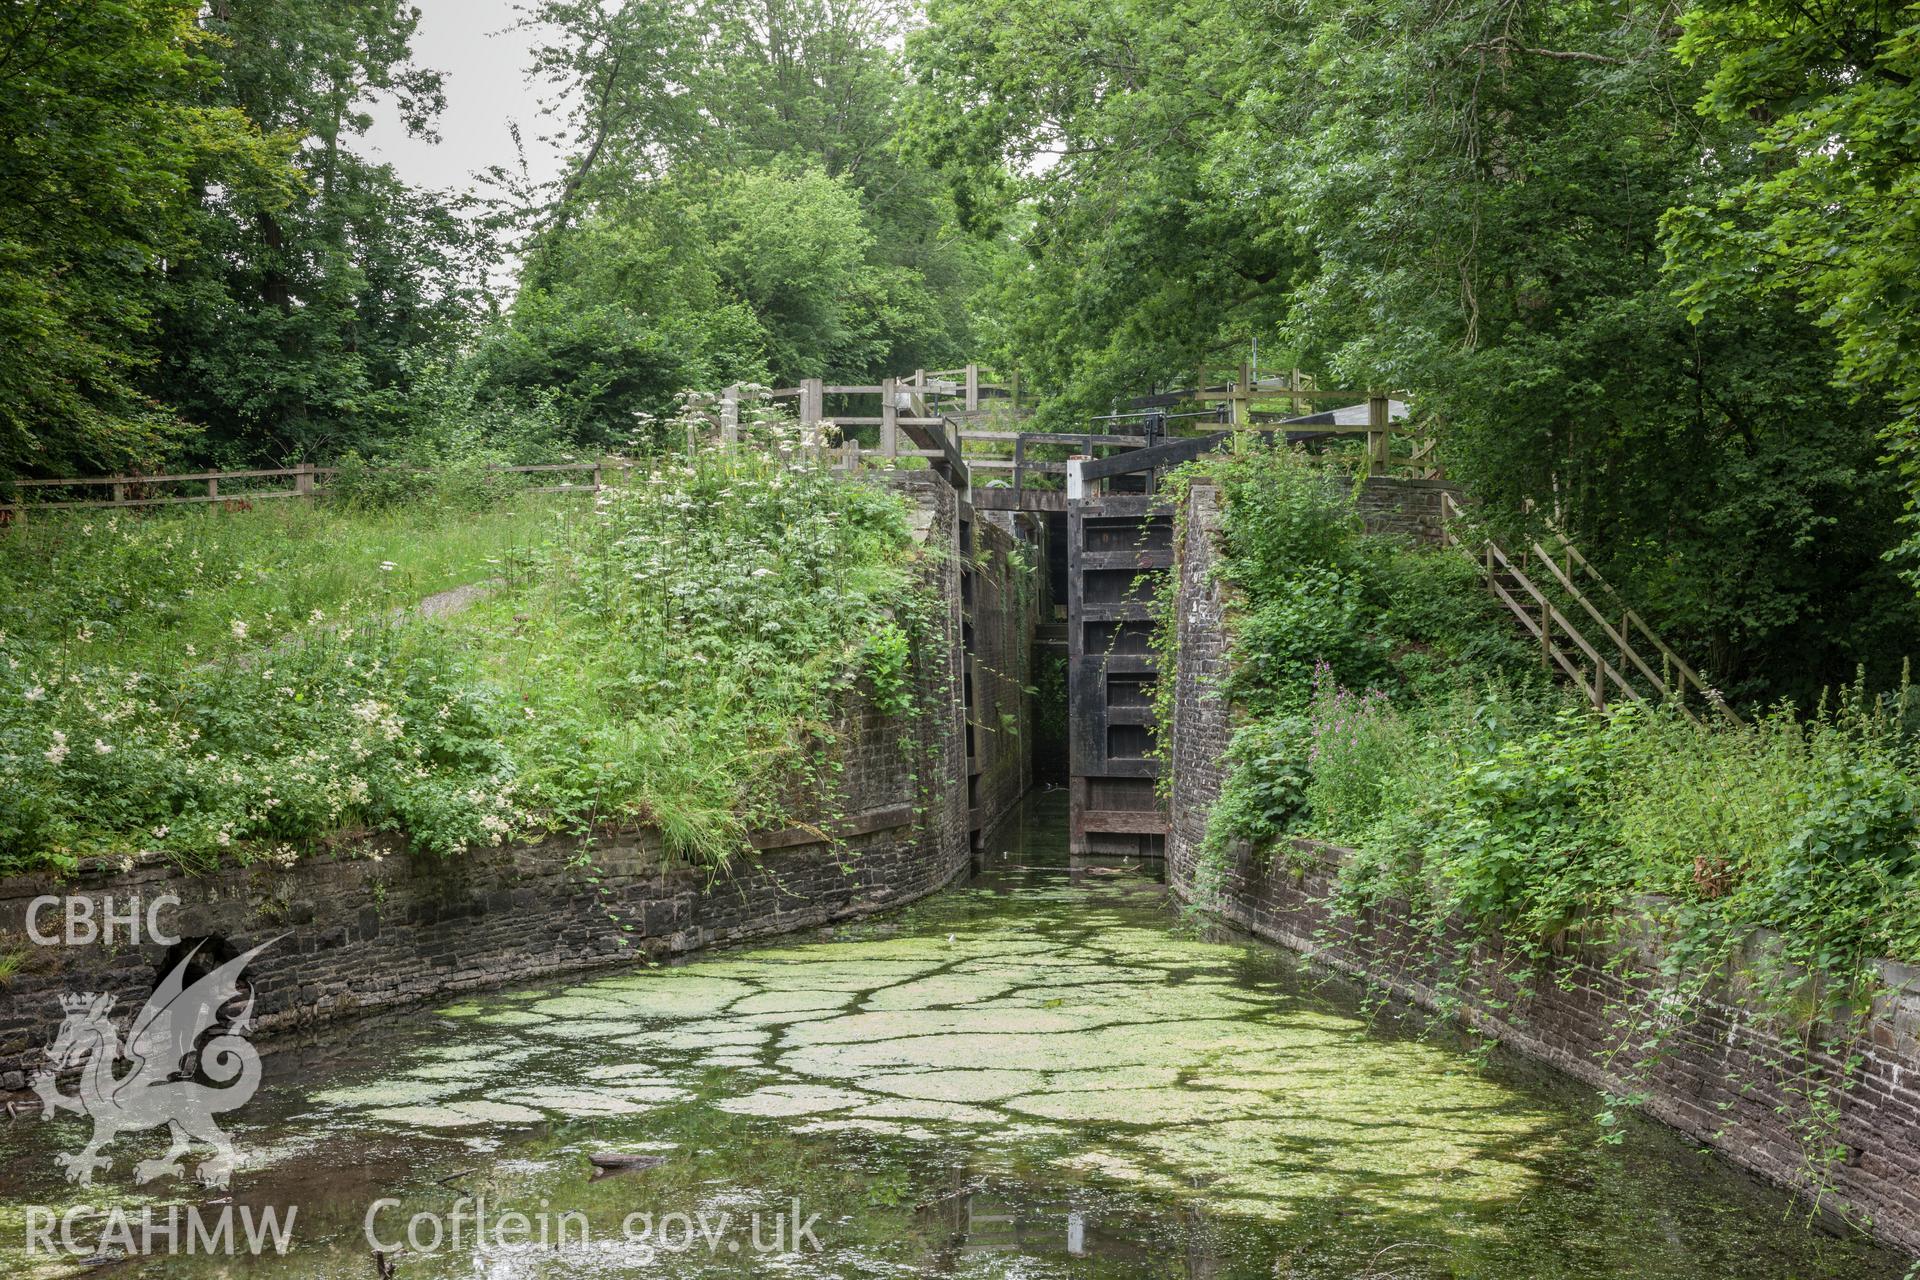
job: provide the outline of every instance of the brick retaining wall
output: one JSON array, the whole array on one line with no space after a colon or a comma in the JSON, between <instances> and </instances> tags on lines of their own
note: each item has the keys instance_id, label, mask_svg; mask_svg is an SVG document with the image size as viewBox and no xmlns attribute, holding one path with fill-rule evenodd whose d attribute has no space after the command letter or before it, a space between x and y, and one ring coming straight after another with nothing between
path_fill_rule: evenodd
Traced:
<instances>
[{"instance_id":1,"label":"brick retaining wall","mask_svg":"<svg viewBox=\"0 0 1920 1280\"><path fill-rule=\"evenodd\" d=\"M1225 774L1223 755L1235 721L1220 688L1229 664L1232 601L1212 575L1219 519L1217 489L1199 484L1191 492L1180 562L1180 654L1175 677L1168 880L1180 896L1200 899L1241 927L1432 1010L1444 1009L1515 1048L1601 1089L1646 1095L1645 1111L1761 1176L1806 1195L1810 1190L1796 1127L1781 1114L1799 1111L1790 1082L1838 1078L1843 1064L1756 1019L1734 986L1725 987L1679 1022L1651 1062L1620 1050L1620 1010L1646 1010L1653 989L1624 981L1606 954L1575 948L1538 961L1484 943L1443 966L1436 956L1453 956L1458 934L1436 940L1395 905L1347 916L1328 906L1345 850L1307 840L1264 860L1242 846L1223 865L1205 866L1198 853ZM1842 1101L1836 1135L1848 1154L1830 1172L1833 1204L1892 1243L1920 1252L1920 970L1888 964L1872 1021L1853 1049L1859 1063ZM1659 938L1642 938L1647 954L1658 953Z\"/></svg>"}]
</instances>

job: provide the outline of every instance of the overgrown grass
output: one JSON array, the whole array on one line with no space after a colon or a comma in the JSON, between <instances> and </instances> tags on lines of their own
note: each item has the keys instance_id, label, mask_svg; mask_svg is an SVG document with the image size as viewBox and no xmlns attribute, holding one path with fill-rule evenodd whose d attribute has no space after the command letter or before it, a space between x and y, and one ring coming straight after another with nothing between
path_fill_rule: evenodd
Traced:
<instances>
[{"instance_id":1,"label":"overgrown grass","mask_svg":"<svg viewBox=\"0 0 1920 1280\"><path fill-rule=\"evenodd\" d=\"M1240 595L1232 694L1247 715L1231 749L1232 769L1208 834L1213 857L1240 838L1267 848L1287 835L1315 835L1355 847L1340 889L1351 908L1396 898L1524 944L1613 928L1616 917L1659 917L1670 974L1706 979L1763 929L1776 933L1769 991L1793 1004L1815 983L1843 1004L1871 976L1877 956L1920 961L1920 773L1906 692L1872 699L1856 686L1807 716L1782 707L1748 725L1696 724L1674 708L1623 707L1604 717L1550 684L1456 554L1407 548L1364 535L1340 481L1286 450L1259 449L1209 462L1224 497L1224 572Z\"/></svg>"},{"instance_id":2,"label":"overgrown grass","mask_svg":"<svg viewBox=\"0 0 1920 1280\"><path fill-rule=\"evenodd\" d=\"M1799 1179L1821 1200L1850 1150L1839 1136L1843 1097L1857 1079L1883 958L1920 962L1920 763L1910 686L1870 698L1864 677L1805 716L1783 706L1747 724L1693 722L1678 707L1619 706L1604 716L1550 684L1456 554L1407 548L1364 535L1338 479L1286 450L1260 449L1207 461L1225 498L1223 571L1239 595L1231 691L1243 713L1194 881L1202 894L1219 885L1239 840L1268 856L1297 835L1347 844L1329 908L1354 917L1379 910L1408 919L1424 953L1406 956L1446 1009L1476 999L1524 1020L1524 1008L1504 996L1566 971L1546 961L1571 944L1616 980L1594 1011L1595 1057L1610 1074L1597 1119L1613 1141L1623 1111L1649 1094L1652 1066L1729 987L1747 1011L1781 1034L1729 1067L1744 1093L1765 1098L1800 1147ZM1162 611L1160 650L1171 645L1173 614Z\"/></svg>"},{"instance_id":3,"label":"overgrown grass","mask_svg":"<svg viewBox=\"0 0 1920 1280\"><path fill-rule=\"evenodd\" d=\"M477 512L467 503L356 510L278 506L249 512L52 519L0 542L6 596L0 672L0 872L71 866L79 857L156 851L188 863L221 857L294 859L328 838L371 830L399 831L418 847L445 854L523 833L645 823L659 827L676 853L715 863L739 847L744 833L832 790L832 723L842 690L863 672L882 701L905 706L910 632L926 613L905 501L894 493L750 450L702 450L597 499L528 497ZM410 608L422 595L491 578L495 594L464 613L424 620Z\"/></svg>"},{"instance_id":4,"label":"overgrown grass","mask_svg":"<svg viewBox=\"0 0 1920 1280\"><path fill-rule=\"evenodd\" d=\"M105 652L123 663L167 664L257 649L278 636L308 630L317 613L336 621L403 605L448 588L510 575L555 519L585 509L579 496L518 494L485 509L426 502L371 509L339 502L262 501L251 510L231 512L202 508L134 514L95 510L40 517L0 538L0 632L16 640L65 650L80 659Z\"/></svg>"}]
</instances>

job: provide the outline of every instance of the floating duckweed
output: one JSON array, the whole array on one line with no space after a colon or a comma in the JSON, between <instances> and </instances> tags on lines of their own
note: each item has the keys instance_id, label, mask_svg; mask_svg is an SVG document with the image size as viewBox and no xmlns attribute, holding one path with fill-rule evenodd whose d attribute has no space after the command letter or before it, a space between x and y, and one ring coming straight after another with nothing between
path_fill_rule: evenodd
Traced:
<instances>
[{"instance_id":1,"label":"floating duckweed","mask_svg":"<svg viewBox=\"0 0 1920 1280\"><path fill-rule=\"evenodd\" d=\"M923 1099L893 1098L867 1104L856 1108L852 1114L858 1117L890 1119L944 1120L966 1123L989 1124L1001 1122L1005 1117L994 1111L962 1103Z\"/></svg>"},{"instance_id":2,"label":"floating duckweed","mask_svg":"<svg viewBox=\"0 0 1920 1280\"><path fill-rule=\"evenodd\" d=\"M939 974L918 979L874 992L864 1004L869 1010L897 1010L924 1009L936 1006L969 1004L1003 995L1012 984L1008 977L976 974Z\"/></svg>"},{"instance_id":3,"label":"floating duckweed","mask_svg":"<svg viewBox=\"0 0 1920 1280\"><path fill-rule=\"evenodd\" d=\"M736 1015L773 1014L839 1009L846 1005L850 997L845 991L824 991L804 989L767 991L743 998L731 1006L729 1012Z\"/></svg>"},{"instance_id":4,"label":"floating duckweed","mask_svg":"<svg viewBox=\"0 0 1920 1280\"><path fill-rule=\"evenodd\" d=\"M1053 1120L1146 1125L1187 1124L1261 1114L1274 1103L1267 1095L1249 1092L1216 1092L1171 1088L1114 1089L1031 1095L1013 1098L1005 1104L1012 1110Z\"/></svg>"},{"instance_id":5,"label":"floating duckweed","mask_svg":"<svg viewBox=\"0 0 1920 1280\"><path fill-rule=\"evenodd\" d=\"M400 1079L323 1091L311 1095L311 1101L328 1106L371 1107L402 1107L436 1101L463 1091L471 1086L465 1081L428 1081Z\"/></svg>"},{"instance_id":6,"label":"floating duckweed","mask_svg":"<svg viewBox=\"0 0 1920 1280\"><path fill-rule=\"evenodd\" d=\"M657 1067L643 1062L621 1062L601 1065L589 1068L583 1073L587 1078L598 1081L618 1082L623 1081L650 1081L658 1079L661 1073Z\"/></svg>"},{"instance_id":7,"label":"floating duckweed","mask_svg":"<svg viewBox=\"0 0 1920 1280\"><path fill-rule=\"evenodd\" d=\"M448 1109L480 1121L504 1123L537 1123L546 1119L544 1113L527 1107L491 1101L479 1100L448 1103Z\"/></svg>"},{"instance_id":8,"label":"floating duckweed","mask_svg":"<svg viewBox=\"0 0 1920 1280\"><path fill-rule=\"evenodd\" d=\"M640 1114L652 1109L650 1104L624 1095L627 1091L544 1086L505 1095L514 1102L570 1117Z\"/></svg>"},{"instance_id":9,"label":"floating duckweed","mask_svg":"<svg viewBox=\"0 0 1920 1280\"><path fill-rule=\"evenodd\" d=\"M484 1076L490 1069L485 1063L443 1062L409 1068L408 1074L419 1079L432 1080L454 1080L469 1081Z\"/></svg>"},{"instance_id":10,"label":"floating duckweed","mask_svg":"<svg viewBox=\"0 0 1920 1280\"><path fill-rule=\"evenodd\" d=\"M776 1117L806 1115L843 1110L869 1100L868 1095L843 1089L814 1085L777 1085L765 1087L745 1096L717 1103L719 1109L738 1114Z\"/></svg>"},{"instance_id":11,"label":"floating duckweed","mask_svg":"<svg viewBox=\"0 0 1920 1280\"><path fill-rule=\"evenodd\" d=\"M871 1075L857 1082L864 1089L903 1097L955 1102L992 1102L1039 1090L1047 1084L1047 1078L1036 1072L989 1069Z\"/></svg>"},{"instance_id":12,"label":"floating duckweed","mask_svg":"<svg viewBox=\"0 0 1920 1280\"><path fill-rule=\"evenodd\" d=\"M446 1107L424 1106L400 1106L367 1111L366 1118L383 1123L410 1128L456 1128L472 1126L482 1123L481 1119Z\"/></svg>"}]
</instances>

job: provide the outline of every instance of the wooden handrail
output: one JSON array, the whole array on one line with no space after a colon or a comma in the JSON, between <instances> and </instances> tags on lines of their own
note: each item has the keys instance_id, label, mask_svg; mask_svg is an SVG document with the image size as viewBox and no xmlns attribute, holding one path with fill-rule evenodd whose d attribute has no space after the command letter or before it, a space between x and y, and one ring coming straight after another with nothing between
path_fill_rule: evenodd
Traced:
<instances>
[{"instance_id":1,"label":"wooden handrail","mask_svg":"<svg viewBox=\"0 0 1920 1280\"><path fill-rule=\"evenodd\" d=\"M1514 565L1497 543L1488 542L1489 554L1499 561L1505 572L1515 580L1543 611L1543 615L1561 630L1595 666L1597 688L1593 692L1593 700L1602 708L1605 704L1605 685L1600 683L1603 676L1611 678L1618 688L1636 701L1647 701L1597 650L1520 568ZM1549 642L1551 636L1542 636Z\"/></svg>"},{"instance_id":2,"label":"wooden handrail","mask_svg":"<svg viewBox=\"0 0 1920 1280\"><path fill-rule=\"evenodd\" d=\"M1670 696L1671 691L1666 681L1650 667L1622 633L1614 628L1607 619L1577 587L1536 540L1532 545L1532 549L1546 565L1556 581L1575 602L1580 605L1616 646L1623 657L1632 661L1663 697Z\"/></svg>"},{"instance_id":3,"label":"wooden handrail","mask_svg":"<svg viewBox=\"0 0 1920 1280\"><path fill-rule=\"evenodd\" d=\"M1529 634L1541 642L1544 656L1579 683L1591 703L1604 709L1609 683L1639 703L1650 701L1620 667L1629 663L1661 699L1674 701L1691 720L1700 721L1683 695L1689 685L1710 705L1737 724L1741 720L1645 622L1561 531L1549 524L1556 546L1568 555L1569 564L1588 575L1619 609L1622 622L1617 629L1549 550L1535 539L1528 552L1544 563L1557 586L1588 615L1620 653L1621 665L1607 660L1496 542L1485 539L1481 555L1471 552L1451 524L1463 514L1451 493L1441 492L1442 541L1471 559L1494 595L1518 617ZM1552 632L1556 626L1593 665L1594 679L1591 687L1577 665L1554 640ZM1635 629L1657 651L1676 676L1671 680L1656 670L1630 640ZM1500 571L1510 576L1539 611L1539 619L1498 580Z\"/></svg>"}]
</instances>

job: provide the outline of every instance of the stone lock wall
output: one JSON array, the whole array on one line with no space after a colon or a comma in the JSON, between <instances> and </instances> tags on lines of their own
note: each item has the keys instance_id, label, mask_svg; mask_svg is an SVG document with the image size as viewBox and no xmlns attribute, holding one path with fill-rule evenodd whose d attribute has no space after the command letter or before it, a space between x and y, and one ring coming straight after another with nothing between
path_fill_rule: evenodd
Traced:
<instances>
[{"instance_id":1,"label":"stone lock wall","mask_svg":"<svg viewBox=\"0 0 1920 1280\"><path fill-rule=\"evenodd\" d=\"M958 496L931 473L906 473L895 482L916 501L918 535L935 550L927 570L948 606L913 659L918 715L890 719L854 693L839 725L844 767L828 827L841 841L829 846L814 825L763 832L718 875L668 859L651 830L604 835L587 851L575 837L480 850L452 859L413 856L390 842L374 856L317 854L285 868L260 862L193 876L157 860L130 868L92 867L61 883L42 876L0 880L0 948L22 952L22 965L0 989L0 1091L22 1089L61 1020L59 996L85 991L112 993L124 1019L139 1010L160 975L198 938L221 959L277 938L249 967L258 1029L274 1031L416 1000L641 956L661 956L854 918L911 901L949 883L969 866L968 756L962 693L966 659L959 585ZM92 897L99 918L110 896L118 909L171 894L182 904L159 913L162 929L187 941L175 949L154 942L35 946L26 937L30 901L43 894ZM1021 625L1020 604L1002 599L1012 580L990 576L975 583L974 613L994 634ZM1025 732L996 738L987 749L1000 775L1022 779ZM992 794L989 822L1020 794L1011 785ZM57 917L45 915L41 932L58 931Z\"/></svg>"},{"instance_id":2,"label":"stone lock wall","mask_svg":"<svg viewBox=\"0 0 1920 1280\"><path fill-rule=\"evenodd\" d=\"M969 828L977 834L991 829L1032 785L1034 712L1031 667L1041 569L1029 517L1013 513L975 512L972 521L972 554L961 570L969 578L963 593L967 662L967 709L972 757L968 767Z\"/></svg>"},{"instance_id":3,"label":"stone lock wall","mask_svg":"<svg viewBox=\"0 0 1920 1280\"><path fill-rule=\"evenodd\" d=\"M1168 876L1177 895L1202 900L1232 923L1430 1010L1444 1009L1511 1046L1601 1089L1646 1093L1645 1111L1774 1183L1809 1194L1800 1133L1786 1117L1802 1110L1794 1090L1808 1083L1852 1077L1841 1098L1837 1137L1847 1153L1830 1178L1830 1204L1899 1246L1920 1251L1920 970L1886 963L1872 1021L1841 1061L1753 1013L1736 988L1725 988L1683 1020L1652 1060L1622 1050L1620 1010L1646 1010L1654 992L1628 984L1622 969L1645 971L1651 965L1613 966L1607 953L1573 948L1543 961L1507 954L1498 941L1470 947L1464 966L1434 958L1453 955L1456 938L1436 940L1396 905L1349 916L1328 906L1347 850L1311 841L1298 841L1290 857L1259 857L1242 845L1220 864L1199 855L1209 813L1219 797L1235 716L1220 688L1230 660L1232 598L1213 577L1220 515L1217 489L1193 487L1180 559L1180 652L1176 673ZM1661 939L1642 936L1642 950L1657 953Z\"/></svg>"}]
</instances>

